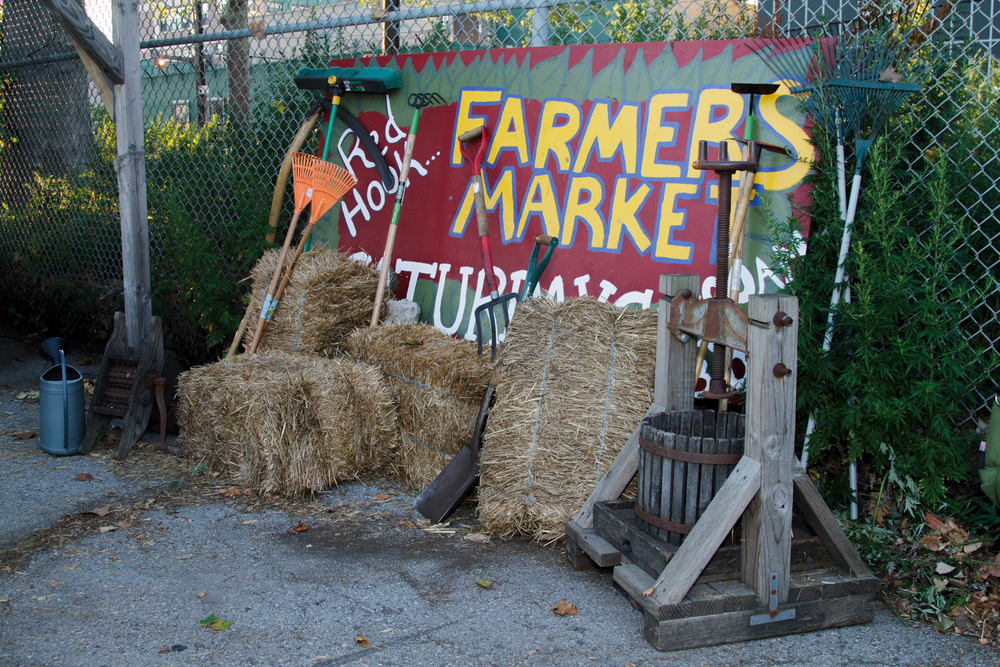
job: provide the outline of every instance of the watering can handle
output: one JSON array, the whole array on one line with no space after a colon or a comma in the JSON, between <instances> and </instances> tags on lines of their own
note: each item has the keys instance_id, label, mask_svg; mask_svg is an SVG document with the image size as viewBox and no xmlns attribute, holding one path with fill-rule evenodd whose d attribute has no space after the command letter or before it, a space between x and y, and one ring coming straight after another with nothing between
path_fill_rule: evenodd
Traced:
<instances>
[{"instance_id":1,"label":"watering can handle","mask_svg":"<svg viewBox=\"0 0 1000 667\"><path fill-rule=\"evenodd\" d=\"M62 375L63 397L64 440L63 447L65 450L69 450L69 426L68 403L68 385L66 368L65 355L64 351L61 349L59 350Z\"/></svg>"}]
</instances>

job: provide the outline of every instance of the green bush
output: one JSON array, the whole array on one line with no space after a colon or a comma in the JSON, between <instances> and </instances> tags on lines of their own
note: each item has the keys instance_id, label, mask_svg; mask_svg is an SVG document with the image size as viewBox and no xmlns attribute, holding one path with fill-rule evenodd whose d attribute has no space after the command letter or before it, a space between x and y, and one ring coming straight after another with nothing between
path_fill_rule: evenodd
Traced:
<instances>
[{"instance_id":1,"label":"green bush","mask_svg":"<svg viewBox=\"0 0 1000 667\"><path fill-rule=\"evenodd\" d=\"M831 349L825 355L822 350L843 225L839 218L833 160L824 160L812 175L811 227L807 253L799 256L795 234L802 221L796 218L775 226L776 242L785 249L775 260L791 279L786 290L800 298L800 327L797 410L801 429L810 413L816 416L816 428L810 440L810 460L835 478L833 488L846 500L843 462L856 457L870 472L871 485L893 473L901 492L916 493L922 503L936 504L946 499L948 483L964 481L969 474L969 439L959 428L969 417L975 390L987 380L980 349L973 345L960 323L981 301L989 285L976 284L966 275L968 219L954 207L954 191L944 160L937 161L918 174L898 170L900 151L884 140L876 143L869 157L847 265L852 301L840 303L834 313L836 326ZM829 136L815 133L820 155L833 155Z\"/></svg>"}]
</instances>

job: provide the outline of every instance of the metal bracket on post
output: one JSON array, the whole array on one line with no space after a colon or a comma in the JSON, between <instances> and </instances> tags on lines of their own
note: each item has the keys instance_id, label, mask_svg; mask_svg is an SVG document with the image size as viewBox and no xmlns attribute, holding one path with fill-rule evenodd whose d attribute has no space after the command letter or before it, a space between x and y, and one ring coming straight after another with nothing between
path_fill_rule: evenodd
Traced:
<instances>
[{"instance_id":1,"label":"metal bracket on post","mask_svg":"<svg viewBox=\"0 0 1000 667\"><path fill-rule=\"evenodd\" d=\"M796 617L796 612L795 608L786 609L780 612L778 610L779 594L778 575L777 571L770 574L770 581L768 601L768 612L751 616L750 621L751 626L781 621L791 620Z\"/></svg>"},{"instance_id":2,"label":"metal bracket on post","mask_svg":"<svg viewBox=\"0 0 1000 667\"><path fill-rule=\"evenodd\" d=\"M668 327L671 333L683 342L681 336L685 333L738 350L747 352L747 340L750 321L747 315L730 299L698 299L687 289L673 296L670 302L671 314Z\"/></svg>"}]
</instances>

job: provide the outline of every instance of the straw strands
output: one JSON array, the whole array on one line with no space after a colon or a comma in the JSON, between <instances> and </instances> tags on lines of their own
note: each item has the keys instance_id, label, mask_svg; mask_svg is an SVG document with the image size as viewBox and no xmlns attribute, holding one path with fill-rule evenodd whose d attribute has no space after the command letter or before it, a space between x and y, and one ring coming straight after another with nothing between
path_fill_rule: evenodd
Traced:
<instances>
[{"instance_id":1,"label":"straw strands","mask_svg":"<svg viewBox=\"0 0 1000 667\"><path fill-rule=\"evenodd\" d=\"M247 354L187 371L179 377L177 416L187 457L196 463L204 462L209 470L229 474L239 486L275 495L295 495L305 492L314 493L359 474L382 471L399 450L392 397L379 369L352 361L278 353L268 354Z\"/></svg>"},{"instance_id":2,"label":"straw strands","mask_svg":"<svg viewBox=\"0 0 1000 667\"><path fill-rule=\"evenodd\" d=\"M564 537L564 523L573 517L589 496L599 476L605 473L651 404L656 340L656 314L649 311L625 310L587 298L568 299L561 304L538 298L519 303L500 356L496 399L489 416L484 440L479 491L481 523L490 534L504 538L517 534L532 535L536 540L548 543Z\"/></svg>"},{"instance_id":3,"label":"straw strands","mask_svg":"<svg viewBox=\"0 0 1000 667\"><path fill-rule=\"evenodd\" d=\"M390 387L395 401L400 440L401 456L388 474L415 489L422 489L431 482L463 445L469 442L491 371L489 355L476 355L476 346L470 342L453 338L426 324L406 324L357 329L347 342L351 358L380 368L385 374L385 381Z\"/></svg>"},{"instance_id":4,"label":"straw strands","mask_svg":"<svg viewBox=\"0 0 1000 667\"><path fill-rule=\"evenodd\" d=\"M355 328L368 325L372 312L379 274L375 268L354 261L346 254L333 250L319 250L303 254L299 260L279 305L262 339L260 350L295 352L331 356L344 349L344 340ZM256 322L260 315L260 305L275 268L278 251L269 251L263 255L253 270L253 289L249 314L249 322Z\"/></svg>"}]
</instances>

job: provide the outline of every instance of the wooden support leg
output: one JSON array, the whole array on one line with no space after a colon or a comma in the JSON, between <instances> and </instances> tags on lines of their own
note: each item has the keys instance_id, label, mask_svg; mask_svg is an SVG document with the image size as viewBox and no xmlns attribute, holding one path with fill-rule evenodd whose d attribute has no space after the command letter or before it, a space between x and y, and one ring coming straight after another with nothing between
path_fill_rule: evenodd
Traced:
<instances>
[{"instance_id":1,"label":"wooden support leg","mask_svg":"<svg viewBox=\"0 0 1000 667\"><path fill-rule=\"evenodd\" d=\"M565 547L568 560L574 570L589 570L595 567L594 563L586 553L572 537L567 534Z\"/></svg>"},{"instance_id":2,"label":"wooden support leg","mask_svg":"<svg viewBox=\"0 0 1000 667\"><path fill-rule=\"evenodd\" d=\"M760 483L760 465L757 461L744 456L736 466L704 513L687 536L675 555L669 562L651 589L645 592L659 605L674 605L682 601L715 553L752 498L757 494Z\"/></svg>"},{"instance_id":3,"label":"wooden support leg","mask_svg":"<svg viewBox=\"0 0 1000 667\"><path fill-rule=\"evenodd\" d=\"M145 431L154 403L152 393L146 382L147 375L151 372L158 376L162 369L164 357L161 320L157 317L151 317L150 335L141 354L136 377L133 383L128 410L123 418L121 439L114 455L115 460L124 460L131 448Z\"/></svg>"},{"instance_id":4,"label":"wooden support leg","mask_svg":"<svg viewBox=\"0 0 1000 667\"><path fill-rule=\"evenodd\" d=\"M745 456L760 462L760 490L748 505L742 524L742 582L756 592L762 606L787 602L790 570L792 502L792 473L796 387L798 311L797 298L785 295L751 296L748 306L750 322L767 324L750 326L748 334L748 357ZM772 590L777 592L777 601L772 600Z\"/></svg>"}]
</instances>

